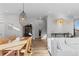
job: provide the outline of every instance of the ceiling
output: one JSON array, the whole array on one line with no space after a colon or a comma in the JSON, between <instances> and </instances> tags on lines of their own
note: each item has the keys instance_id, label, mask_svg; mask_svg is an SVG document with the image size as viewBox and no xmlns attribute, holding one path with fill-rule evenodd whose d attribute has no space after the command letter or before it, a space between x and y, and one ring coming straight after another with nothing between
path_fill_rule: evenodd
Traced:
<instances>
[{"instance_id":1,"label":"ceiling","mask_svg":"<svg viewBox=\"0 0 79 59\"><path fill-rule=\"evenodd\" d=\"M34 17L41 17L42 16L55 14L56 15L69 15L78 16L79 14L79 3L25 3L24 5L24 9L27 15L27 16ZM23 4L21 3L0 3L0 14L8 14L6 15L11 14L9 15L14 14L18 14L18 15L22 12Z\"/></svg>"}]
</instances>

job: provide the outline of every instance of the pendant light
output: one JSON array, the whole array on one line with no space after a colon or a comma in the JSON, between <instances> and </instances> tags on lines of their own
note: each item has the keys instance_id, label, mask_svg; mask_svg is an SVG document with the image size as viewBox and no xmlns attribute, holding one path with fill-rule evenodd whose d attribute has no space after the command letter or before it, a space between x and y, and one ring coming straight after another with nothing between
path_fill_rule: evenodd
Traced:
<instances>
[{"instance_id":1,"label":"pendant light","mask_svg":"<svg viewBox=\"0 0 79 59\"><path fill-rule=\"evenodd\" d=\"M23 4L23 10L20 14L19 19L21 25L24 26L26 23L26 13L24 11L24 2Z\"/></svg>"}]
</instances>

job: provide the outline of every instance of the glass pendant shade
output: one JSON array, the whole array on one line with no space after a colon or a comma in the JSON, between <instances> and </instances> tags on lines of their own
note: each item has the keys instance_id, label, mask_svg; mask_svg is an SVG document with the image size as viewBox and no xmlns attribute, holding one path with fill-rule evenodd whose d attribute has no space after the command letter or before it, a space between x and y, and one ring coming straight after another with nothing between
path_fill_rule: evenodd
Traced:
<instances>
[{"instance_id":1,"label":"glass pendant shade","mask_svg":"<svg viewBox=\"0 0 79 59\"><path fill-rule=\"evenodd\" d=\"M27 19L26 14L24 11L24 7L23 5L23 10L20 14L19 19L20 24L23 26L27 25L26 24L26 17Z\"/></svg>"},{"instance_id":2,"label":"glass pendant shade","mask_svg":"<svg viewBox=\"0 0 79 59\"><path fill-rule=\"evenodd\" d=\"M21 19L19 19L23 21L26 15L24 11L22 11L20 15L20 16Z\"/></svg>"}]
</instances>

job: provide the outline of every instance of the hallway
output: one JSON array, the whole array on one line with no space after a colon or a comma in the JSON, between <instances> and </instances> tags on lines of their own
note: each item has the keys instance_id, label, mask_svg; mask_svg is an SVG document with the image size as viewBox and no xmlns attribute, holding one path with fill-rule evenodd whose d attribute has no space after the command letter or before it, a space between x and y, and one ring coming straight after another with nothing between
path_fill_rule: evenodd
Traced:
<instances>
[{"instance_id":1,"label":"hallway","mask_svg":"<svg viewBox=\"0 0 79 59\"><path fill-rule=\"evenodd\" d=\"M47 48L47 44L46 40L42 39L42 40L35 39L37 40L33 40L32 52L32 56L49 56L49 54Z\"/></svg>"}]
</instances>

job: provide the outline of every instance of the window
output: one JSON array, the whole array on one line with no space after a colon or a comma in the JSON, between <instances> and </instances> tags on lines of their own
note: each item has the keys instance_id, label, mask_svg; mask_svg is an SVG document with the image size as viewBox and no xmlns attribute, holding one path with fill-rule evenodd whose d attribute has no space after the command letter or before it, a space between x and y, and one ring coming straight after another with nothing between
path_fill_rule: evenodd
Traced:
<instances>
[{"instance_id":1,"label":"window","mask_svg":"<svg viewBox=\"0 0 79 59\"><path fill-rule=\"evenodd\" d=\"M75 29L78 30L79 30L79 20L75 21Z\"/></svg>"}]
</instances>

